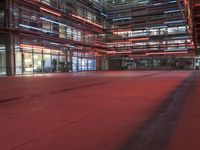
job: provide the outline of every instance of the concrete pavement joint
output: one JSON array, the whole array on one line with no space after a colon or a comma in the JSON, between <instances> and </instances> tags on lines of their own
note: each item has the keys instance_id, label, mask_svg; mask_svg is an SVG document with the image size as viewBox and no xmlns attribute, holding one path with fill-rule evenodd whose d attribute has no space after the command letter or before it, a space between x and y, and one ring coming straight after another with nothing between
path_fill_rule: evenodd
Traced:
<instances>
[{"instance_id":1,"label":"concrete pavement joint","mask_svg":"<svg viewBox=\"0 0 200 150\"><path fill-rule=\"evenodd\" d=\"M26 142L14 147L15 148L11 148L11 150L15 150L20 148L28 144L44 137L57 132L60 131L69 126L75 124L84 119L90 116L105 110L106 109L108 108L104 108L102 109L101 109L91 113L89 113L83 117L82 117L78 119L73 120L75 121L71 121L64 125L58 128L48 132L32 139Z\"/></svg>"}]
</instances>

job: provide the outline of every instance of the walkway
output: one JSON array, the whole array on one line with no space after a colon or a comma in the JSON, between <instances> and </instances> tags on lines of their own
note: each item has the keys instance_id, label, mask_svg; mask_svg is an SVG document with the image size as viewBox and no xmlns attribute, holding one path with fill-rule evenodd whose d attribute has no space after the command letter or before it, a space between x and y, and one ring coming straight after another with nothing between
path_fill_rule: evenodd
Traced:
<instances>
[{"instance_id":1,"label":"walkway","mask_svg":"<svg viewBox=\"0 0 200 150\"><path fill-rule=\"evenodd\" d=\"M126 71L122 72L118 71L108 72L90 72L70 74L56 74L28 76L4 77L0 78L0 150L9 150L13 149L20 150L200 150L200 72L196 71Z\"/></svg>"}]
</instances>

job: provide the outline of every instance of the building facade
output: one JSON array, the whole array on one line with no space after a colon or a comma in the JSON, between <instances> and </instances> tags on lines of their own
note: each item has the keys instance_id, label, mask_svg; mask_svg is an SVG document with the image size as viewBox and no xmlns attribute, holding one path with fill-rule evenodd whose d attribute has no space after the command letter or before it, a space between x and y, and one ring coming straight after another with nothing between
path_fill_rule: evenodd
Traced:
<instances>
[{"instance_id":1,"label":"building facade","mask_svg":"<svg viewBox=\"0 0 200 150\"><path fill-rule=\"evenodd\" d=\"M95 3L91 2L67 0L36 0L32 1L26 0L7 0L1 1L0 8L0 21L1 28L0 35L0 74L6 74L10 75L15 74L29 74L47 72L62 72L75 71L96 70L96 64L97 54L94 49L94 43L97 38L92 35L103 34L103 29L104 19L101 15L102 10L94 5Z\"/></svg>"},{"instance_id":2,"label":"building facade","mask_svg":"<svg viewBox=\"0 0 200 150\"><path fill-rule=\"evenodd\" d=\"M195 55L195 40L193 34L193 28L190 20L191 16L189 1L185 1L165 0L149 0L145 1L117 0L44 0L4 0L0 2L0 74L14 75L15 74L29 74L55 72L71 72L108 69L109 63L114 64L110 58L120 57L121 61L121 68L126 68L126 63L133 59L137 60L140 56L149 58L162 55L169 55L173 57L176 55Z\"/></svg>"}]
</instances>

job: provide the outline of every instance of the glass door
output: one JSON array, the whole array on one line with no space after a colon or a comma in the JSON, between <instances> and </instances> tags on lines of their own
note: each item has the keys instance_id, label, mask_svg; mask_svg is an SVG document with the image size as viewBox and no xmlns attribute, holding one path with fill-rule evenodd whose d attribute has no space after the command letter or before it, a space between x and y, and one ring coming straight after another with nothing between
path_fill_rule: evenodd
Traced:
<instances>
[{"instance_id":1,"label":"glass door","mask_svg":"<svg viewBox=\"0 0 200 150\"><path fill-rule=\"evenodd\" d=\"M44 68L43 66L43 72L51 72L52 71L52 67L50 66L52 66L51 61L51 56L47 54L44 54L43 57L43 64Z\"/></svg>"},{"instance_id":2,"label":"glass door","mask_svg":"<svg viewBox=\"0 0 200 150\"><path fill-rule=\"evenodd\" d=\"M78 61L77 63L78 59L77 57L72 57L72 70L73 72L77 72L78 70Z\"/></svg>"},{"instance_id":3,"label":"glass door","mask_svg":"<svg viewBox=\"0 0 200 150\"><path fill-rule=\"evenodd\" d=\"M52 55L52 72L57 72L59 67L59 56L57 55Z\"/></svg>"},{"instance_id":4,"label":"glass door","mask_svg":"<svg viewBox=\"0 0 200 150\"><path fill-rule=\"evenodd\" d=\"M42 59L42 54L40 54L34 53L33 55L34 69L34 73L42 73L43 71L43 65L44 63Z\"/></svg>"},{"instance_id":5,"label":"glass door","mask_svg":"<svg viewBox=\"0 0 200 150\"><path fill-rule=\"evenodd\" d=\"M32 53L24 53L23 56L23 73L26 74L32 74L33 72L33 64Z\"/></svg>"},{"instance_id":6,"label":"glass door","mask_svg":"<svg viewBox=\"0 0 200 150\"><path fill-rule=\"evenodd\" d=\"M15 70L16 74L22 74L22 53L20 52L15 52L15 67L16 65Z\"/></svg>"}]
</instances>

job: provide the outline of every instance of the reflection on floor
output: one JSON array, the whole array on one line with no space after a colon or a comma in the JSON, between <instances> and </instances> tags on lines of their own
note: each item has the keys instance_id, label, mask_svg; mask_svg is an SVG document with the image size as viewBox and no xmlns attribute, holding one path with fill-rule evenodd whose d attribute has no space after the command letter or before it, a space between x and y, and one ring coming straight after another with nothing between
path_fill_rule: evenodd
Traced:
<instances>
[{"instance_id":1,"label":"reflection on floor","mask_svg":"<svg viewBox=\"0 0 200 150\"><path fill-rule=\"evenodd\" d=\"M86 72L70 74L55 74L28 76L4 77L0 78L0 149L5 150L13 149L36 150L120 150L200 150L200 110L200 72L196 71L128 71L122 72L118 71L108 72Z\"/></svg>"}]
</instances>

